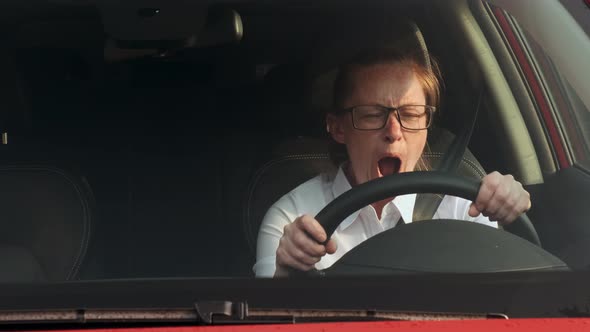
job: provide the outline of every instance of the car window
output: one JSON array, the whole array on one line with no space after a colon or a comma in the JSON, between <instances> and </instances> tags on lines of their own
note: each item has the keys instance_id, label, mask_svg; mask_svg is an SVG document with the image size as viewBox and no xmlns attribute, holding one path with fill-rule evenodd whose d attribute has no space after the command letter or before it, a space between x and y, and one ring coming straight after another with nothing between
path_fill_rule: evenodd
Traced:
<instances>
[{"instance_id":1,"label":"car window","mask_svg":"<svg viewBox=\"0 0 590 332\"><path fill-rule=\"evenodd\" d=\"M578 0L559 0L569 12L576 20L581 27L583 28L586 33L590 35L590 22L589 18L590 12L590 3L585 0L582 1Z\"/></svg>"},{"instance_id":2,"label":"car window","mask_svg":"<svg viewBox=\"0 0 590 332\"><path fill-rule=\"evenodd\" d=\"M525 31L523 31L526 41L533 56L534 61L543 78L548 92L552 101L556 118L562 129L567 132L567 143L576 163L590 171L590 111L565 77L561 75L559 69L548 55L544 52L542 47Z\"/></svg>"},{"instance_id":3,"label":"car window","mask_svg":"<svg viewBox=\"0 0 590 332\"><path fill-rule=\"evenodd\" d=\"M546 51L543 45L526 29L520 25L518 19L499 7L492 7L498 21L499 29L505 34L506 42L512 49L514 60L518 65L522 76L528 87L530 95L534 101L540 118L544 120L544 129L546 134L553 143L553 151L561 167L565 167L570 164L570 159L576 164L588 170L589 148L590 141L588 136L590 112L564 74L563 67L556 63ZM572 13L572 6L580 6L582 2L567 2L571 12L583 28L589 20L579 11ZM566 57L576 50L564 51ZM547 45L551 40L542 40Z\"/></svg>"}]
</instances>

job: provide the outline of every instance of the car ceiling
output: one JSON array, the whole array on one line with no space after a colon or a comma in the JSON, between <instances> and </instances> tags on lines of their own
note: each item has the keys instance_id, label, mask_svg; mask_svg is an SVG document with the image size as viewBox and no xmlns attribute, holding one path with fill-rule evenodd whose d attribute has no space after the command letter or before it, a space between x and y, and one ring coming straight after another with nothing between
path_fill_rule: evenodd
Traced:
<instances>
[{"instance_id":1,"label":"car ceiling","mask_svg":"<svg viewBox=\"0 0 590 332\"><path fill-rule=\"evenodd\" d=\"M126 1L124 7L113 1L36 0L24 2L11 0L3 2L4 10L0 16L0 21L11 38L8 43L17 48L41 47L96 48L103 49L105 37L109 38L109 31L115 23L123 25L116 28L118 32L127 36L135 34L144 39L173 38L174 34L185 35L190 31L199 29L203 24L195 21L205 20L203 13L208 8L224 7L233 9L241 16L244 27L244 38L235 49L242 58L249 58L258 63L274 63L299 61L311 56L316 49L328 40L338 38L340 28L362 21L364 15L378 11L391 4L381 1L360 2L346 1L247 1L210 1L194 7L193 2L183 1ZM133 17L135 11L129 9L135 6L139 9L144 8L160 9L174 12L175 24L164 21L155 29L148 29L144 20ZM398 1L393 4L396 8L396 14L410 16L417 20L424 16L423 1ZM199 57L207 54L211 49L184 49L186 55ZM177 14L185 10L193 13L181 17ZM143 27L146 35L140 35ZM174 29L167 32L161 29ZM128 53L125 49L118 52ZM122 15L129 15L128 20Z\"/></svg>"}]
</instances>

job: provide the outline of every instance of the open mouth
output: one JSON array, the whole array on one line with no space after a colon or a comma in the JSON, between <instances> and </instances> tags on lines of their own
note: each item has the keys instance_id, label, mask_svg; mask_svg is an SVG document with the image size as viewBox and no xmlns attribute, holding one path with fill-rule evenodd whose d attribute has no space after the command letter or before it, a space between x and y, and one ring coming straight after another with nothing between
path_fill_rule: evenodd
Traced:
<instances>
[{"instance_id":1,"label":"open mouth","mask_svg":"<svg viewBox=\"0 0 590 332\"><path fill-rule=\"evenodd\" d=\"M399 173L401 166L401 160L397 157L384 157L378 161L379 170L382 176L385 176L393 174Z\"/></svg>"}]
</instances>

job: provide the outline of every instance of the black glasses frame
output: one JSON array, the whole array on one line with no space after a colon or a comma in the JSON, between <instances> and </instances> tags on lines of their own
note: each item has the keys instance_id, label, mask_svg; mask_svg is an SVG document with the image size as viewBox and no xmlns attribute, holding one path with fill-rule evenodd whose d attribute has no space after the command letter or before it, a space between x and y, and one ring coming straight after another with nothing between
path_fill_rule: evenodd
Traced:
<instances>
[{"instance_id":1,"label":"black glasses frame","mask_svg":"<svg viewBox=\"0 0 590 332\"><path fill-rule=\"evenodd\" d=\"M389 107L381 105L358 105L348 108L342 110L341 113L351 113L351 120L354 128L358 130L366 131L381 130L386 126L389 121L390 115L393 111L399 123L402 128L409 131L415 131L426 130L431 126L432 122L432 116L436 108L435 106L425 105L403 105L396 107ZM355 123L355 119L354 112L356 108L362 107L366 107L368 106L375 107L384 110L388 111L385 121L382 126L378 128L368 129L358 128ZM427 120L425 128L409 128L404 126L399 113L399 109L409 106L417 106L424 107L426 112Z\"/></svg>"}]
</instances>

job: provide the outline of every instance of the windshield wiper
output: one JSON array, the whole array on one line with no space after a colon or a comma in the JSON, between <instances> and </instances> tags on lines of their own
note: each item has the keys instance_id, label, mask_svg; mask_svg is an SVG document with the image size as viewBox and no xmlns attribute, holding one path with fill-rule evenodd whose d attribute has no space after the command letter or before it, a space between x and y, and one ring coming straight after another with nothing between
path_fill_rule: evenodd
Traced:
<instances>
[{"instance_id":1,"label":"windshield wiper","mask_svg":"<svg viewBox=\"0 0 590 332\"><path fill-rule=\"evenodd\" d=\"M0 312L0 325L29 324L90 324L111 323L122 324L145 323L181 323L209 325L214 324L269 324L338 321L382 321L387 320L406 321L491 319L509 319L506 315L498 313L455 313L390 311L372 310L304 309L282 309L248 308L247 302L212 301L196 302L194 309L177 308L157 309L100 309L66 310L10 311Z\"/></svg>"}]
</instances>

